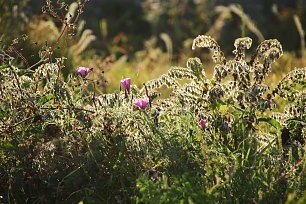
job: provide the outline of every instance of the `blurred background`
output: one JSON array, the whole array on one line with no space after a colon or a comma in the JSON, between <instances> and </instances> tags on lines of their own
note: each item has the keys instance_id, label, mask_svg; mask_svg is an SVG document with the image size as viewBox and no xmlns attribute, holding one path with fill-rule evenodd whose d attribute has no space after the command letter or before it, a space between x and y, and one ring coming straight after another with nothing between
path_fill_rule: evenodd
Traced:
<instances>
[{"instance_id":1,"label":"blurred background","mask_svg":"<svg viewBox=\"0 0 306 204\"><path fill-rule=\"evenodd\" d=\"M210 35L217 41L228 58L232 56L233 45L235 38L247 36L253 38L253 45L249 55L255 50L259 43L265 39L277 38L281 43L285 52L283 56L273 67L273 72L270 76L272 81L276 81L293 68L305 66L305 37L304 30L306 26L306 0L163 0L90 0L85 6L84 11L79 17L72 37L67 35L61 38L55 51L54 58L63 55L67 58L63 72L66 77L69 72L74 71L77 66L94 67L94 73L91 77L96 81L101 92L110 92L118 89L120 79L124 77L131 77L133 82L140 86L145 82L166 72L172 66L185 66L186 60L190 57L200 57L209 76L213 71L213 64L208 51L204 50L191 51L192 40L198 35ZM17 53L12 52L18 63L18 57L21 66L30 66L39 61L39 54L44 48L54 44L57 40L61 33L62 23L51 15L42 11L42 7L46 5L46 1L30 0L0 0L0 33L2 50L7 51L9 46L14 40L19 39L15 47L27 62ZM72 7L65 9L61 8L57 1L51 1L58 15L64 17L67 12L74 13L77 8ZM75 1L61 1L70 5ZM23 33L28 37L21 41Z\"/></svg>"}]
</instances>

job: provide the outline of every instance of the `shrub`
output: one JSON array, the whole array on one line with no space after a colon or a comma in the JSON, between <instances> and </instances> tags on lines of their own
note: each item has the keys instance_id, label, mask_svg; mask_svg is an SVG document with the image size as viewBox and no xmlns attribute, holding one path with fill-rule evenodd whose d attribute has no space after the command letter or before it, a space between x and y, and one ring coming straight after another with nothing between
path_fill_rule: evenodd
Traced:
<instances>
[{"instance_id":1,"label":"shrub","mask_svg":"<svg viewBox=\"0 0 306 204\"><path fill-rule=\"evenodd\" d=\"M65 63L65 57L56 58L54 62L45 55L36 69L25 68L14 61L13 57L3 52L0 59L0 183L0 195L3 202L39 202L74 203L79 201L98 203L171 203L175 202L188 203L219 202L223 203L278 202L292 202L299 199L305 199L305 134L305 88L306 68L295 69L291 72L274 87L265 84L265 80L271 69L272 64L283 54L281 44L275 39L263 41L257 48L255 54L250 58L246 57L246 50L251 47L252 42L251 38L240 38L235 41L234 59L227 60L216 41L208 36L199 36L193 40L193 48L207 48L213 51L213 61L216 63L212 79L207 78L201 60L197 58L189 58L186 67L173 67L164 75L146 83L140 88L133 83L133 78L122 79L120 90L113 93L98 95L89 85L96 86L91 72L96 68L79 67L65 77L61 72ZM167 85L171 93L167 98L160 97L159 88Z\"/></svg>"},{"instance_id":2,"label":"shrub","mask_svg":"<svg viewBox=\"0 0 306 204\"><path fill-rule=\"evenodd\" d=\"M63 63L63 59L58 59L56 63L45 63L34 71L17 68L5 57L1 67L1 184L1 191L5 201L74 202L82 200L102 202L130 202L132 197L140 202L154 202L158 200L166 202L198 202L202 199L225 202L247 202L273 200L285 201L288 192L295 192L299 198L303 193L305 177L304 165L305 131L305 79L305 68L295 70L282 80L277 87L271 90L264 82L272 63L283 54L278 40L267 40L260 44L255 55L247 63L244 51L251 46L251 38L237 39L235 43L235 58L227 61L216 42L209 36L200 36L195 39L193 48L205 46L214 51L213 59L217 63L212 80L207 79L200 59L192 58L188 60L186 68L172 67L168 73L155 80L147 82L142 89L138 89L129 78L122 81L122 91L115 93L98 96L93 92L87 92L86 85L91 82L90 75L72 74L64 81L60 73L60 67ZM160 99L157 90L162 84L172 88L172 93L167 99ZM290 103L284 108L285 112L273 112L277 103L277 95ZM148 103L144 105L139 98L145 98ZM92 69L81 67L76 70L82 69ZM188 82L182 83L182 78Z\"/></svg>"}]
</instances>

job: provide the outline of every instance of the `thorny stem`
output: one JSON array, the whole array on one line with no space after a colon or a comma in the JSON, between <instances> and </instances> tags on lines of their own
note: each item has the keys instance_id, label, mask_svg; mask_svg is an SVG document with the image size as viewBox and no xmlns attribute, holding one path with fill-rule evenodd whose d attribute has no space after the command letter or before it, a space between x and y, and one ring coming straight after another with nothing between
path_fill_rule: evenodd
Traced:
<instances>
[{"instance_id":1,"label":"thorny stem","mask_svg":"<svg viewBox=\"0 0 306 204\"><path fill-rule=\"evenodd\" d=\"M269 147L277 140L278 136L277 135L274 139L269 142L266 146L262 147L260 151L257 152L257 153L259 156L262 155L263 152Z\"/></svg>"},{"instance_id":2,"label":"thorny stem","mask_svg":"<svg viewBox=\"0 0 306 204\"><path fill-rule=\"evenodd\" d=\"M30 69L31 69L36 66L40 64L41 63L45 62L47 59L48 58L44 58L40 60L34 64L27 68Z\"/></svg>"},{"instance_id":3,"label":"thorny stem","mask_svg":"<svg viewBox=\"0 0 306 204\"><path fill-rule=\"evenodd\" d=\"M76 110L79 111L83 111L93 113L95 113L95 111L88 110L86 109L73 107L72 109ZM53 110L58 109L60 108L54 107L55 108L49 107L42 107L39 109L49 110ZM66 107L62 107L60 109L72 110L70 109L72 108Z\"/></svg>"},{"instance_id":4,"label":"thorny stem","mask_svg":"<svg viewBox=\"0 0 306 204\"><path fill-rule=\"evenodd\" d=\"M304 160L303 158L302 160L301 160L297 163L288 171L283 175L279 176L277 180L274 181L276 182L286 177L293 171L298 167L303 164Z\"/></svg>"},{"instance_id":5,"label":"thorny stem","mask_svg":"<svg viewBox=\"0 0 306 204\"><path fill-rule=\"evenodd\" d=\"M17 54L25 63L27 68L29 67L29 65L27 61L24 56L20 53L14 45L12 45L12 47Z\"/></svg>"},{"instance_id":6,"label":"thorny stem","mask_svg":"<svg viewBox=\"0 0 306 204\"><path fill-rule=\"evenodd\" d=\"M18 88L21 95L22 95L22 91L21 86L16 73L13 68L11 64L9 62L9 66L12 72L17 83Z\"/></svg>"},{"instance_id":7,"label":"thorny stem","mask_svg":"<svg viewBox=\"0 0 306 204\"><path fill-rule=\"evenodd\" d=\"M152 107L151 100L150 101L150 96L149 96L147 87L145 83L143 83L145 90L146 95L149 99L149 103L150 107Z\"/></svg>"},{"instance_id":8,"label":"thorny stem","mask_svg":"<svg viewBox=\"0 0 306 204\"><path fill-rule=\"evenodd\" d=\"M92 100L96 111L99 111L97 109L97 105L95 99L96 101L95 91L92 98Z\"/></svg>"},{"instance_id":9,"label":"thorny stem","mask_svg":"<svg viewBox=\"0 0 306 204\"><path fill-rule=\"evenodd\" d=\"M0 132L3 132L1 133L6 132L11 129L18 126L19 125L21 125L23 123L27 122L27 121L35 118L35 116L34 116L27 118L13 125L8 127L7 129L6 127L6 130Z\"/></svg>"},{"instance_id":10,"label":"thorny stem","mask_svg":"<svg viewBox=\"0 0 306 204\"><path fill-rule=\"evenodd\" d=\"M296 164L287 172L286 171L285 176L287 176L294 170L299 166L302 164L303 164L304 160L303 158L302 160L301 160Z\"/></svg>"},{"instance_id":11,"label":"thorny stem","mask_svg":"<svg viewBox=\"0 0 306 204\"><path fill-rule=\"evenodd\" d=\"M49 53L49 61L51 59L51 55L52 55L54 51L56 46L59 42L66 30L68 26L68 25L66 22L65 25L62 31L61 32L61 33L54 44L53 45Z\"/></svg>"},{"instance_id":12,"label":"thorny stem","mask_svg":"<svg viewBox=\"0 0 306 204\"><path fill-rule=\"evenodd\" d=\"M20 93L20 95L24 95L23 94L20 83L18 79L17 74L14 70L14 69L10 63L9 66L10 67L15 79L17 83L18 89ZM36 107L35 106L32 100L31 99L30 95L26 92L25 93L29 100L30 103L31 101L32 107Z\"/></svg>"}]
</instances>

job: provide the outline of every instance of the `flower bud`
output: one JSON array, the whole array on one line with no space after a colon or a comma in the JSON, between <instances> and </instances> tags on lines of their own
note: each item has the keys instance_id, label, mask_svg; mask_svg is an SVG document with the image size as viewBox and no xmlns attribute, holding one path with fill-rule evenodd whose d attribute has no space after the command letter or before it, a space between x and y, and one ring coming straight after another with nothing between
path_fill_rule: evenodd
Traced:
<instances>
[{"instance_id":1,"label":"flower bud","mask_svg":"<svg viewBox=\"0 0 306 204\"><path fill-rule=\"evenodd\" d=\"M129 95L130 91L130 88L131 78L126 78L121 80L121 84L122 84L124 88L125 93L126 97L128 92Z\"/></svg>"},{"instance_id":2,"label":"flower bud","mask_svg":"<svg viewBox=\"0 0 306 204\"><path fill-rule=\"evenodd\" d=\"M199 124L202 128L206 128L206 120L204 119L200 119Z\"/></svg>"}]
</instances>

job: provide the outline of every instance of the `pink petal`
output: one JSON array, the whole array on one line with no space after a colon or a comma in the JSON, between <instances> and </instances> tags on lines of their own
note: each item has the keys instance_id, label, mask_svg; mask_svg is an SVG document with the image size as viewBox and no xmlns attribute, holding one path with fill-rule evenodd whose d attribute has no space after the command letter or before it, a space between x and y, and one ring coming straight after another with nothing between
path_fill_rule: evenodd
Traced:
<instances>
[{"instance_id":1,"label":"pink petal","mask_svg":"<svg viewBox=\"0 0 306 204\"><path fill-rule=\"evenodd\" d=\"M206 120L204 119L200 119L199 124L202 128L206 128Z\"/></svg>"},{"instance_id":2,"label":"pink petal","mask_svg":"<svg viewBox=\"0 0 306 204\"><path fill-rule=\"evenodd\" d=\"M149 103L149 98L139 98L141 99L136 99L134 102L134 103L138 108L142 109L142 110L146 108Z\"/></svg>"},{"instance_id":3,"label":"pink petal","mask_svg":"<svg viewBox=\"0 0 306 204\"><path fill-rule=\"evenodd\" d=\"M83 67L79 67L76 69L77 73L78 73L84 78L94 69L92 68Z\"/></svg>"},{"instance_id":4,"label":"pink petal","mask_svg":"<svg viewBox=\"0 0 306 204\"><path fill-rule=\"evenodd\" d=\"M130 88L131 78L124 78L126 79L122 79L121 82L125 90L129 93L130 92Z\"/></svg>"}]
</instances>

